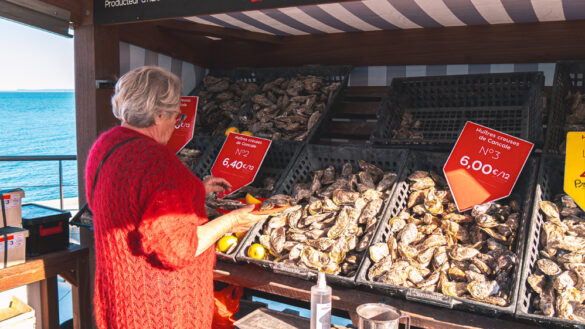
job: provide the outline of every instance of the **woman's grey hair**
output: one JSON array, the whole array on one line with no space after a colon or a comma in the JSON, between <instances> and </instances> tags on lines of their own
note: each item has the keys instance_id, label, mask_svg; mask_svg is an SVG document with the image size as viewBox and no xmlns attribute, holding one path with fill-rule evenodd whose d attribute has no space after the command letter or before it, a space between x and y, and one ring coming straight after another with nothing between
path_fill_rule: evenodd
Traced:
<instances>
[{"instance_id":1,"label":"woman's grey hair","mask_svg":"<svg viewBox=\"0 0 585 329\"><path fill-rule=\"evenodd\" d=\"M133 126L142 128L152 126L155 122L154 118L157 114L174 108L180 105L180 100L182 89L182 82L176 75L159 67L153 66L143 66L130 71L122 76L117 82L115 88L115 92L111 99L114 117Z\"/></svg>"}]
</instances>

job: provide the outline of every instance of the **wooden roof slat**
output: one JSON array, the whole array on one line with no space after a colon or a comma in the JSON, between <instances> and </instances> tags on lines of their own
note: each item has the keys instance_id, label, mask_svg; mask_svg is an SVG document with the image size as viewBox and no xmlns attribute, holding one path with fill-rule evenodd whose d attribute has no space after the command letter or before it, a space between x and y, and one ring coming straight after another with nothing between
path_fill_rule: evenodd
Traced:
<instances>
[{"instance_id":1,"label":"wooden roof slat","mask_svg":"<svg viewBox=\"0 0 585 329\"><path fill-rule=\"evenodd\" d=\"M282 44L282 38L277 36L260 33L241 30L202 24L179 20L169 20L165 21L159 21L156 23L159 28L168 31L173 31L215 37L230 40L234 40L249 41L270 44Z\"/></svg>"}]
</instances>

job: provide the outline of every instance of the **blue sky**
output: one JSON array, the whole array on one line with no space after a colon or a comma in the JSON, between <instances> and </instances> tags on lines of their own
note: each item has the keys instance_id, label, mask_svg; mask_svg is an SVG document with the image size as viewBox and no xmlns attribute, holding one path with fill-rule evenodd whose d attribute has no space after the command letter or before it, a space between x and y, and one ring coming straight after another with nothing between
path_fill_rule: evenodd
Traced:
<instances>
[{"instance_id":1,"label":"blue sky","mask_svg":"<svg viewBox=\"0 0 585 329\"><path fill-rule=\"evenodd\" d=\"M0 18L0 55L0 90L33 89L74 89L74 62L73 39L50 33L15 22Z\"/></svg>"}]
</instances>

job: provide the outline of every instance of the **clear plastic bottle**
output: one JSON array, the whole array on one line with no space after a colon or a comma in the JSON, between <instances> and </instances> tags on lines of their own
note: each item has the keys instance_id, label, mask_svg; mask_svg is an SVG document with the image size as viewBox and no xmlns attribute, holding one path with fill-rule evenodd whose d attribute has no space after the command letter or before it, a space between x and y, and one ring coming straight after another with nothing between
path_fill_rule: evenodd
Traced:
<instances>
[{"instance_id":1,"label":"clear plastic bottle","mask_svg":"<svg viewBox=\"0 0 585 329\"><path fill-rule=\"evenodd\" d=\"M311 287L311 308L310 329L331 329L331 294L332 292L331 287L327 286L326 281L326 277L324 272L319 272L317 284Z\"/></svg>"}]
</instances>

